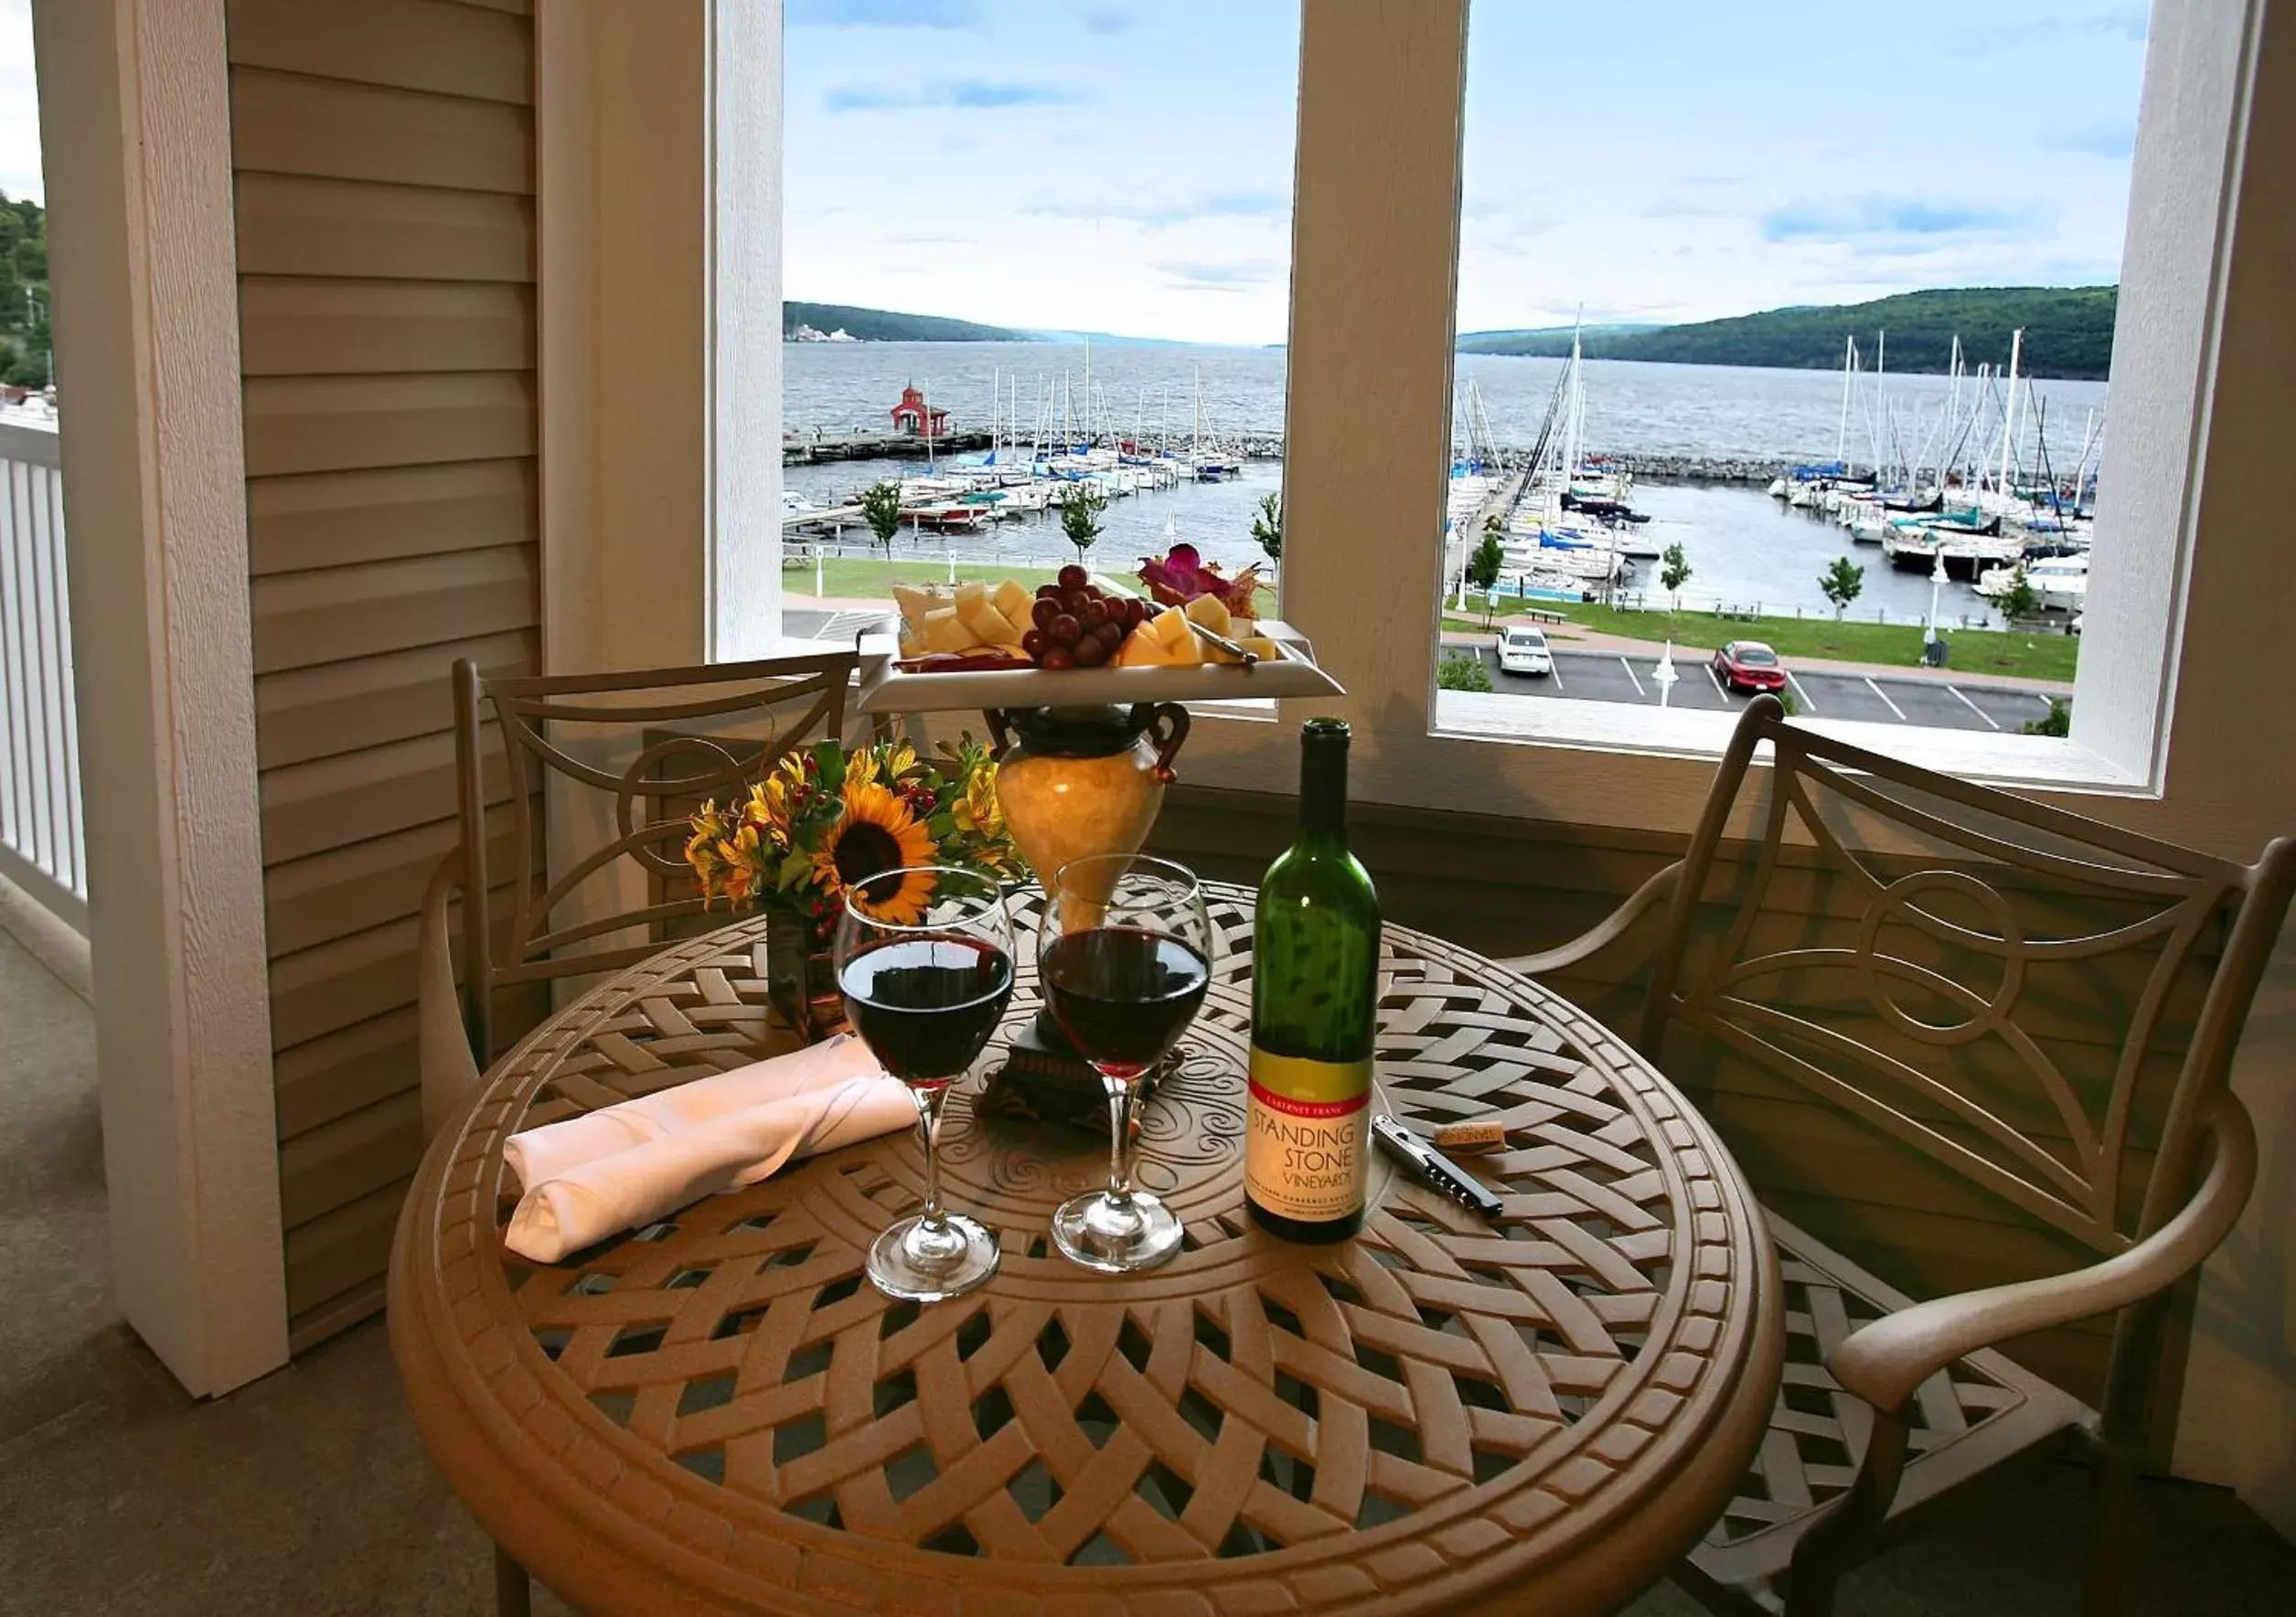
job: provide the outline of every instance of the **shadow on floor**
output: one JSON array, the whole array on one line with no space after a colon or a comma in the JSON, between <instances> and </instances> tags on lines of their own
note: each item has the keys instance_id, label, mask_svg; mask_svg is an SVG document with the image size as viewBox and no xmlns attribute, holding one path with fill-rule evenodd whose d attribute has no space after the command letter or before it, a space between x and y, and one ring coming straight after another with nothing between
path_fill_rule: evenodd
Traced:
<instances>
[{"instance_id":1,"label":"shadow on floor","mask_svg":"<svg viewBox=\"0 0 2296 1617\"><path fill-rule=\"evenodd\" d=\"M488 1544L438 1478L405 1414L380 1322L370 1322L226 1399L203 1404L187 1397L112 1312L107 1289L91 1038L86 1008L0 934L0 1614L112 1617L473 1617L493 1610ZM2087 1490L2085 1474L2060 1465L1993 1489L1845 1584L1842 1617L2068 1617L2076 1612ZM2148 1486L2131 1553L2130 1617L2238 1617L2291 1611L2296 1553L2227 1493L2184 1483ZM1633 1617L1686 1617L1701 1610L1683 1593L1661 1587L1628 1608ZM569 1609L543 1594L536 1612L561 1617Z\"/></svg>"}]
</instances>

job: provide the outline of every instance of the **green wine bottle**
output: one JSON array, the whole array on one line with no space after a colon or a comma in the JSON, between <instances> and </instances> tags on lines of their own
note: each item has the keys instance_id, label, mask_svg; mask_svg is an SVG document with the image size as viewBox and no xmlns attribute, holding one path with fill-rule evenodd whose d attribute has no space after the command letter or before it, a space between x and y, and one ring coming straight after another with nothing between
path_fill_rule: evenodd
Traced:
<instances>
[{"instance_id":1,"label":"green wine bottle","mask_svg":"<svg viewBox=\"0 0 2296 1617\"><path fill-rule=\"evenodd\" d=\"M1255 919L1252 1037L1245 1139L1245 1192L1250 1213L1262 1226L1285 1238L1310 1242L1340 1241L1362 1226L1371 1141L1369 1124L1382 920L1372 882L1348 847L1345 826L1349 728L1343 721L1318 717L1303 728L1299 830L1294 843L1272 863L1260 888Z\"/></svg>"}]
</instances>

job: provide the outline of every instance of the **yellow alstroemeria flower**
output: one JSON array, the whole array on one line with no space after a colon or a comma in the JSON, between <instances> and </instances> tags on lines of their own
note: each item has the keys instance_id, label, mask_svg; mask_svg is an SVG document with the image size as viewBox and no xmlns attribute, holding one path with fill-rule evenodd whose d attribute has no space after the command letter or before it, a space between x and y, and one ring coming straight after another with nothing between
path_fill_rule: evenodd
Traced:
<instances>
[{"instance_id":1,"label":"yellow alstroemeria flower","mask_svg":"<svg viewBox=\"0 0 2296 1617\"><path fill-rule=\"evenodd\" d=\"M871 746L854 753L847 760L846 785L870 785L895 780L916 765L916 755L913 745L905 740Z\"/></svg>"}]
</instances>

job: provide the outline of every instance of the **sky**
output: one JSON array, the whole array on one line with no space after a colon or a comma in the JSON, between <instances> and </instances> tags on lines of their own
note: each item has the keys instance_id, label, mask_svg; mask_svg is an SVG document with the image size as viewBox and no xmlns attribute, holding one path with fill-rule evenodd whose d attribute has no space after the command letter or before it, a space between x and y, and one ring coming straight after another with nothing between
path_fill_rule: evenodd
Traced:
<instances>
[{"instance_id":1,"label":"sky","mask_svg":"<svg viewBox=\"0 0 2296 1617\"><path fill-rule=\"evenodd\" d=\"M0 0L0 192L12 198L45 199L41 172L36 80L34 70L29 0Z\"/></svg>"},{"instance_id":2,"label":"sky","mask_svg":"<svg viewBox=\"0 0 2296 1617\"><path fill-rule=\"evenodd\" d=\"M1471 8L1458 322L1462 331L1605 321L1681 322L1797 304L1855 302L1928 286L2102 284L2118 279L2148 8L2126 0L1955 0L1845 5L1840 0L1476 0ZM1246 344L1286 337L1298 0L1157 0L1157 4L1055 4L1051 0L789 0L786 37L787 295L1014 325Z\"/></svg>"},{"instance_id":3,"label":"sky","mask_svg":"<svg viewBox=\"0 0 2296 1617\"><path fill-rule=\"evenodd\" d=\"M1609 321L1676 322L1790 305L1854 302L1931 285L2101 284L2118 279L2148 6L2133 0L1475 0L1471 9L1458 324L1461 331ZM785 0L786 295L1046 328L1254 345L1286 339L1299 9L1291 0ZM42 198L28 0L0 0L0 192Z\"/></svg>"}]
</instances>

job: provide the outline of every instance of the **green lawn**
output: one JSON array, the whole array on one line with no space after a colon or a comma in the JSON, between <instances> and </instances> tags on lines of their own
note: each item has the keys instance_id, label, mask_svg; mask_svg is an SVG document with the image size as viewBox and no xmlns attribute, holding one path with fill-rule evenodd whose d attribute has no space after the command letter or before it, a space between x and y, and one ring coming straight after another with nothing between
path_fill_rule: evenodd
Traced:
<instances>
[{"instance_id":1,"label":"green lawn","mask_svg":"<svg viewBox=\"0 0 2296 1617\"><path fill-rule=\"evenodd\" d=\"M1912 667L1919 662L1924 635L1921 626L1833 621L1830 619L1766 616L1751 620L1724 619L1699 613L1627 612L1599 605L1552 605L1568 622L1597 632L1655 641L1671 637L1678 648L1710 651L1730 638L1762 639L1785 658L1812 658L1891 667ZM1999 674L2069 682L2074 677L2080 637L2067 635L1949 629L1950 668L1976 674ZM1482 616L1444 616L1445 629L1483 633Z\"/></svg>"},{"instance_id":2,"label":"green lawn","mask_svg":"<svg viewBox=\"0 0 2296 1617\"><path fill-rule=\"evenodd\" d=\"M935 557L902 558L897 552L893 559L831 558L823 562L823 594L831 598L891 601L893 584L945 585L949 581L948 563ZM976 581L992 584L1010 576L1031 589L1055 579L1055 570L958 563L955 573L959 582ZM815 568L809 564L784 570L784 590L790 596L815 595Z\"/></svg>"}]
</instances>

